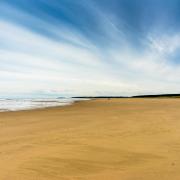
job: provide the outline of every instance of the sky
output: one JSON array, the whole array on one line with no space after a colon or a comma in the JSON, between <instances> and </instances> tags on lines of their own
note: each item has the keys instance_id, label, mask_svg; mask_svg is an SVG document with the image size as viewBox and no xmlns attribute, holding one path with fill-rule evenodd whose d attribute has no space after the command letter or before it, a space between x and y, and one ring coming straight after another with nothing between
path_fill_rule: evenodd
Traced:
<instances>
[{"instance_id":1,"label":"sky","mask_svg":"<svg viewBox=\"0 0 180 180\"><path fill-rule=\"evenodd\" d=\"M180 93L180 0L76 0L0 0L0 97L22 96L43 97L74 96L102 96L107 95L118 96L127 96L145 94L176 93Z\"/></svg>"}]
</instances>

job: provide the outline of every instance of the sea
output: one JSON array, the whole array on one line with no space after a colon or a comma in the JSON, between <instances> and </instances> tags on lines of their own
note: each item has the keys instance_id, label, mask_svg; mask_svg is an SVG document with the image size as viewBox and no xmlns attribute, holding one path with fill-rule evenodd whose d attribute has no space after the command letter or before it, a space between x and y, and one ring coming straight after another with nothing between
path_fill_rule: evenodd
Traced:
<instances>
[{"instance_id":1,"label":"sea","mask_svg":"<svg viewBox=\"0 0 180 180\"><path fill-rule=\"evenodd\" d=\"M11 111L17 111L26 110L37 109L51 107L63 106L70 105L76 101L83 100L89 100L87 99L69 98L38 98L40 99L34 98L26 98L28 99L22 98L15 98L11 99L5 98L0 98L0 112Z\"/></svg>"}]
</instances>

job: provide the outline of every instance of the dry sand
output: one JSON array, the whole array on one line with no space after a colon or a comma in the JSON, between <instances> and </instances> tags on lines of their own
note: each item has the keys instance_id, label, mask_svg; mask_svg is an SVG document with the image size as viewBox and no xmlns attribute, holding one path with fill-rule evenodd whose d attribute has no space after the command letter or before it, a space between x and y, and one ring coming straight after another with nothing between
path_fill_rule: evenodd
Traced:
<instances>
[{"instance_id":1,"label":"dry sand","mask_svg":"<svg viewBox=\"0 0 180 180\"><path fill-rule=\"evenodd\" d=\"M110 100L104 99L81 102L76 103L71 106L28 111L0 113L0 180L97 180L180 180L180 99L171 98L169 99L114 99Z\"/></svg>"}]
</instances>

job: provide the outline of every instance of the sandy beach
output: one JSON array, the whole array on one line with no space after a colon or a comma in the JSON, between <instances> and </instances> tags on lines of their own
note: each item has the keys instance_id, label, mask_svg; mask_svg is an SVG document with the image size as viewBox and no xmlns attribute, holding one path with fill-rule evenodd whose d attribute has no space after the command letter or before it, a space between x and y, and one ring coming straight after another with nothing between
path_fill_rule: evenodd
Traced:
<instances>
[{"instance_id":1,"label":"sandy beach","mask_svg":"<svg viewBox=\"0 0 180 180\"><path fill-rule=\"evenodd\" d=\"M0 179L3 180L180 180L180 99L176 98L148 99L105 99L77 102L70 106L15 112L6 112L0 113Z\"/></svg>"}]
</instances>

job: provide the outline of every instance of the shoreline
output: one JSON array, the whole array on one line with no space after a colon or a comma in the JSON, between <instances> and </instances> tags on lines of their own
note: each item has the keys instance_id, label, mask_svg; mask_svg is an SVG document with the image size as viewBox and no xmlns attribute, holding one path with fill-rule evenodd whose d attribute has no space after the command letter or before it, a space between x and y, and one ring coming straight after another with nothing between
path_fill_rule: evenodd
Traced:
<instances>
[{"instance_id":1,"label":"shoreline","mask_svg":"<svg viewBox=\"0 0 180 180\"><path fill-rule=\"evenodd\" d=\"M90 101L97 100L95 101L102 100L108 100L106 101L113 100L132 100L133 102L134 98L136 100L144 99L142 100L153 100L170 99L177 99L180 97L174 96L170 96L162 95L164 96L152 95L148 95L146 96L142 96L124 97L73 97L69 99L72 99L72 102L64 102L63 101L61 105L47 106L37 107L33 107L25 109L13 110L2 110L2 112L0 108L0 113L16 112L33 111L44 110L42 109L48 110L46 109L61 108L67 106L71 106L76 103L86 101ZM38 102L59 102L57 101L35 101ZM79 98L76 100L74 99ZM35 100L37 99L32 99ZM65 99L67 99L66 97ZM64 103L64 105L62 104ZM153 97L154 96L156 97Z\"/></svg>"},{"instance_id":2,"label":"shoreline","mask_svg":"<svg viewBox=\"0 0 180 180\"><path fill-rule=\"evenodd\" d=\"M64 105L55 106L45 107L39 108L35 108L20 110L16 110L12 111L8 110L9 111L0 111L0 115L2 114L17 113L22 113L26 112L24 113L28 112L26 113L31 112L43 112L51 110L58 110L65 109L69 107L74 106L79 103L86 101L90 101L95 100L97 99L90 99L86 100L78 100L68 104Z\"/></svg>"},{"instance_id":3,"label":"shoreline","mask_svg":"<svg viewBox=\"0 0 180 180\"><path fill-rule=\"evenodd\" d=\"M140 98L142 97L133 98L131 97L115 98L117 97L110 98L110 97L94 98L89 99L84 97L83 97L81 101L81 97L79 100L74 100L74 101L63 105L59 105L43 107L39 107L26 109L16 110L8 110L0 111L0 115L2 113L6 113L21 112L25 112L42 110L55 109L60 109L68 106L72 106L80 102L92 101L105 100L109 101L110 100L116 100L114 101L123 100L130 100L134 101L143 99L144 100L161 100L172 99L171 97L165 97L161 98L157 97L158 98L149 97L151 98L144 97ZM174 97L173 99L177 99L179 98Z\"/></svg>"},{"instance_id":4,"label":"shoreline","mask_svg":"<svg viewBox=\"0 0 180 180\"><path fill-rule=\"evenodd\" d=\"M80 99L64 98L63 100L59 99L52 99L48 101L46 100L48 99L40 99L42 100L36 99L21 99L1 100L0 109L0 113L3 112L8 112L25 111L29 111L33 110L44 109L58 107L68 106L71 105L76 102L80 101L91 100L89 99L84 99L86 98ZM13 101L13 105L12 103Z\"/></svg>"}]
</instances>

